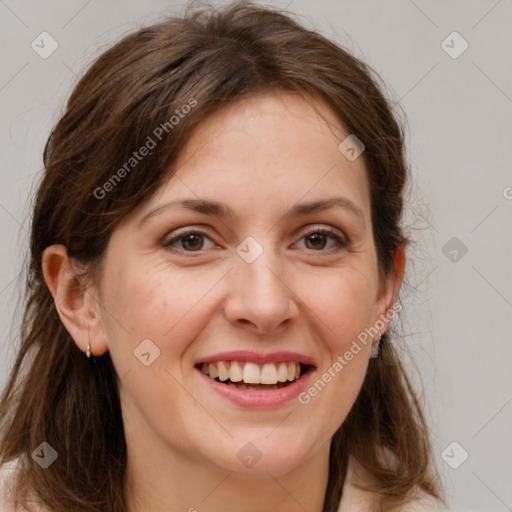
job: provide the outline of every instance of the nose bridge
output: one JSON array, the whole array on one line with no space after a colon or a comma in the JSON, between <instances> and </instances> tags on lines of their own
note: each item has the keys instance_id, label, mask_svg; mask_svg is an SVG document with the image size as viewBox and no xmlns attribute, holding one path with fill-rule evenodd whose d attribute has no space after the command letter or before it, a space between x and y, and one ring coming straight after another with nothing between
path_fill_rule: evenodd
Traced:
<instances>
[{"instance_id":1,"label":"nose bridge","mask_svg":"<svg viewBox=\"0 0 512 512\"><path fill-rule=\"evenodd\" d=\"M254 300L279 301L288 299L288 289L284 284L282 280L284 272L283 264L277 263L275 257L266 257L262 254L257 260L251 263L239 262L239 278L245 284L244 288Z\"/></svg>"},{"instance_id":2,"label":"nose bridge","mask_svg":"<svg viewBox=\"0 0 512 512\"><path fill-rule=\"evenodd\" d=\"M242 242L238 248L233 271L230 277L231 281L230 292L226 312L231 322L245 323L249 322L260 331L270 332L278 327L284 322L296 316L297 310L293 294L285 280L286 278L285 265L270 238L267 238L265 243L253 239Z\"/></svg>"}]
</instances>

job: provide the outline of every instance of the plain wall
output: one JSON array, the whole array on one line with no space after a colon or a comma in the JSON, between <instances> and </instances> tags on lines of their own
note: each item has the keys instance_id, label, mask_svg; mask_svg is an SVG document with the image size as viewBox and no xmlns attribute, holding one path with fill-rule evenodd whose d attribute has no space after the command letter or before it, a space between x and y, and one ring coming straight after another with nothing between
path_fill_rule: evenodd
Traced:
<instances>
[{"instance_id":1,"label":"plain wall","mask_svg":"<svg viewBox=\"0 0 512 512\"><path fill-rule=\"evenodd\" d=\"M512 153L512 70L510 54L512 39L512 4L507 1L376 1L297 0L273 3L296 13L301 21L331 37L371 65L384 79L393 102L399 101L408 118L408 154L413 180L407 208L408 235L416 241L409 253L407 285L404 289L405 341L416 358L410 372L423 381L438 463L454 506L463 510L499 511L512 510L512 352L510 340L512 303L511 271ZM0 210L1 241L0 246L0 383L3 387L14 358L19 316L15 315L16 281L26 252L32 188L41 174L43 146L77 78L102 48L131 30L155 20L160 12L182 12L183 5L158 0L41 2L6 0L0 3L0 29L2 64L0 70L1 133ZM58 42L57 51L43 60L30 45L45 30ZM452 32L457 31L470 46L455 59L444 50L457 53L465 42ZM465 453L470 456L456 469L452 469Z\"/></svg>"}]
</instances>

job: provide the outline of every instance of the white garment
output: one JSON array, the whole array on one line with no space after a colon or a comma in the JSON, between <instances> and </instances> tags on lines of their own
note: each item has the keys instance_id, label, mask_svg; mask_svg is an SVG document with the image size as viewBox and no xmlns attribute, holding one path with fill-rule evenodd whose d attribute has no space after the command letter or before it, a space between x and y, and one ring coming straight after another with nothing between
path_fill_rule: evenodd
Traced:
<instances>
[{"instance_id":1,"label":"white garment","mask_svg":"<svg viewBox=\"0 0 512 512\"><path fill-rule=\"evenodd\" d=\"M355 481L360 482L362 481L356 477L355 470L358 466L353 458L349 456L349 462L347 470L347 475L343 486L341 502L337 512L379 512L379 495L371 492L360 489L354 485ZM394 512L450 512L435 499L424 493L418 493L423 496L420 500L410 502Z\"/></svg>"},{"instance_id":2,"label":"white garment","mask_svg":"<svg viewBox=\"0 0 512 512\"><path fill-rule=\"evenodd\" d=\"M355 465L353 460L349 460L347 477L343 487L342 498L337 512L378 512L378 495L357 488L352 484L355 480L354 469ZM0 512L15 512L10 502L9 495L10 479L17 467L17 459L0 467ZM446 509L438 505L431 499L426 498L423 500L406 505L402 510L395 512L451 512ZM33 512L48 512L46 508L34 501Z\"/></svg>"}]
</instances>

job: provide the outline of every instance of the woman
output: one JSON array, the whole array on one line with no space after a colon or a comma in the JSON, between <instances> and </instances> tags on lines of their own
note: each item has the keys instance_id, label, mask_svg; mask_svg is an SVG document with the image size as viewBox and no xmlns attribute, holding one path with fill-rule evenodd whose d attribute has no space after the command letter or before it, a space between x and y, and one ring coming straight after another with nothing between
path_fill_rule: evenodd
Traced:
<instances>
[{"instance_id":1,"label":"woman","mask_svg":"<svg viewBox=\"0 0 512 512\"><path fill-rule=\"evenodd\" d=\"M346 511L439 510L444 501L435 471L424 417L391 342L390 322L395 315L405 264L406 239L400 226L406 173L402 132L368 67L317 33L306 30L281 12L247 3L235 3L221 10L192 11L131 34L100 56L77 85L43 152L46 172L37 192L32 227L27 297L20 352L0 404L5 511L23 502L36 504L34 510L127 511Z\"/></svg>"}]
</instances>

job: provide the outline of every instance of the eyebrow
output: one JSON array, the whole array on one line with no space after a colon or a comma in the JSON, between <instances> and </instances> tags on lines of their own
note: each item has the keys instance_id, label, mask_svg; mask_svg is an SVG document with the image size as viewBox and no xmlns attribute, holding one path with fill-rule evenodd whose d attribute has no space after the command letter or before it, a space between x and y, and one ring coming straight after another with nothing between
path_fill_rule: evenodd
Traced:
<instances>
[{"instance_id":1,"label":"eyebrow","mask_svg":"<svg viewBox=\"0 0 512 512\"><path fill-rule=\"evenodd\" d=\"M139 226L158 214L173 207L179 207L221 219L236 218L236 214L228 205L216 201L201 199L182 199L180 200L173 200L155 207L145 214L139 222ZM307 203L296 203L290 210L284 214L283 219L289 219L304 216L322 211L338 206L348 210L357 216L363 227L367 227L364 215L362 211L356 204L346 197L334 197L332 198L319 200Z\"/></svg>"}]
</instances>

